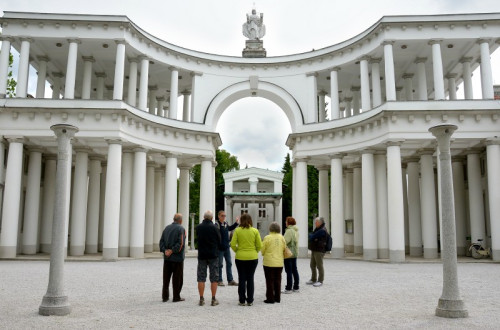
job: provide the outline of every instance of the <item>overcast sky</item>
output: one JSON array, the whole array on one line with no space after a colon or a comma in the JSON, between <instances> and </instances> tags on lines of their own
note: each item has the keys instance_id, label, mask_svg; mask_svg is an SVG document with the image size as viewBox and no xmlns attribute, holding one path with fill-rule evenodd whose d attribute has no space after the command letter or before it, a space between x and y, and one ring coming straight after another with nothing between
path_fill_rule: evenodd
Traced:
<instances>
[{"instance_id":1,"label":"overcast sky","mask_svg":"<svg viewBox=\"0 0 500 330\"><path fill-rule=\"evenodd\" d=\"M168 42L182 47L204 52L240 57L246 41L240 29L246 18L246 13L251 11L254 3L258 12L264 13L264 22L266 26L266 34L263 39L268 57L306 52L335 44L350 38L367 29L381 18L388 15L443 14L460 13L500 12L500 0L354 0L345 1L331 0L304 1L300 0L145 0L45 0L41 1L27 0L0 0L0 11L19 11L65 13L125 15L146 31ZM286 138L291 131L290 125L281 109L269 101L259 98L246 98L233 103L222 116L217 127L223 142L222 148L237 156L243 169L246 165L280 171L288 149L285 145ZM498 51L492 56L494 83L500 84L500 55ZM480 78L477 71L473 79Z\"/></svg>"}]
</instances>

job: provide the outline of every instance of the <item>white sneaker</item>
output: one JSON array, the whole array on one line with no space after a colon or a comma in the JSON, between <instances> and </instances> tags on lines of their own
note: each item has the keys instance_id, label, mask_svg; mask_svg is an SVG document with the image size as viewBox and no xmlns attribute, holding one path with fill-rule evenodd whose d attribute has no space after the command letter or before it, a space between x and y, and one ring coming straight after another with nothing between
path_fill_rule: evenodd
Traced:
<instances>
[{"instance_id":1,"label":"white sneaker","mask_svg":"<svg viewBox=\"0 0 500 330\"><path fill-rule=\"evenodd\" d=\"M320 282L317 282L313 283L314 288L315 287L319 287L322 286L322 283Z\"/></svg>"},{"instance_id":2,"label":"white sneaker","mask_svg":"<svg viewBox=\"0 0 500 330\"><path fill-rule=\"evenodd\" d=\"M285 290L287 289L283 290L282 289L281 293L286 294L290 294L294 291L290 290Z\"/></svg>"},{"instance_id":3,"label":"white sneaker","mask_svg":"<svg viewBox=\"0 0 500 330\"><path fill-rule=\"evenodd\" d=\"M294 294L295 293L299 293L301 291L298 289L293 289Z\"/></svg>"},{"instance_id":4,"label":"white sneaker","mask_svg":"<svg viewBox=\"0 0 500 330\"><path fill-rule=\"evenodd\" d=\"M309 280L305 283L308 285L314 285L312 284L317 283L311 280Z\"/></svg>"}]
</instances>

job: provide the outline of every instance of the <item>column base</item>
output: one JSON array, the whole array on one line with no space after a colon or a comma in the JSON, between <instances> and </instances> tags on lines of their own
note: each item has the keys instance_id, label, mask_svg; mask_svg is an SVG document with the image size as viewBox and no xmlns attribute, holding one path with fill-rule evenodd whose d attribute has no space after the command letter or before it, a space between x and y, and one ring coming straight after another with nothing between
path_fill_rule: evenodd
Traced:
<instances>
[{"instance_id":1,"label":"column base","mask_svg":"<svg viewBox=\"0 0 500 330\"><path fill-rule=\"evenodd\" d=\"M130 247L130 257L133 258L144 258L144 247Z\"/></svg>"},{"instance_id":2,"label":"column base","mask_svg":"<svg viewBox=\"0 0 500 330\"><path fill-rule=\"evenodd\" d=\"M146 244L144 247L144 252L147 253L152 253L153 251L153 245L151 244Z\"/></svg>"},{"instance_id":3,"label":"column base","mask_svg":"<svg viewBox=\"0 0 500 330\"><path fill-rule=\"evenodd\" d=\"M331 254L332 256L332 258L343 258L345 255L344 249L342 248L332 248Z\"/></svg>"},{"instance_id":4,"label":"column base","mask_svg":"<svg viewBox=\"0 0 500 330\"><path fill-rule=\"evenodd\" d=\"M85 246L70 246L70 255L73 256L83 256L85 251Z\"/></svg>"},{"instance_id":5,"label":"column base","mask_svg":"<svg viewBox=\"0 0 500 330\"><path fill-rule=\"evenodd\" d=\"M130 249L127 245L127 247L118 247L118 256L121 257L129 257L130 255Z\"/></svg>"},{"instance_id":6,"label":"column base","mask_svg":"<svg viewBox=\"0 0 500 330\"><path fill-rule=\"evenodd\" d=\"M385 249L387 248L383 249L378 249L378 258L381 259L389 259L389 249Z\"/></svg>"},{"instance_id":7,"label":"column base","mask_svg":"<svg viewBox=\"0 0 500 330\"><path fill-rule=\"evenodd\" d=\"M413 257L421 257L423 254L422 247L410 247L410 256Z\"/></svg>"},{"instance_id":8,"label":"column base","mask_svg":"<svg viewBox=\"0 0 500 330\"><path fill-rule=\"evenodd\" d=\"M354 253L357 254L362 254L363 252L363 247L361 246L354 246Z\"/></svg>"},{"instance_id":9,"label":"column base","mask_svg":"<svg viewBox=\"0 0 500 330\"><path fill-rule=\"evenodd\" d=\"M373 260L377 259L378 252L377 249L364 249L363 252L363 260Z\"/></svg>"},{"instance_id":10,"label":"column base","mask_svg":"<svg viewBox=\"0 0 500 330\"><path fill-rule=\"evenodd\" d=\"M354 246L352 245L347 245L343 246L345 247L345 252L349 253L353 253L354 251Z\"/></svg>"},{"instance_id":11,"label":"column base","mask_svg":"<svg viewBox=\"0 0 500 330\"><path fill-rule=\"evenodd\" d=\"M0 246L0 258L16 258L17 254L17 247L15 246Z\"/></svg>"},{"instance_id":12,"label":"column base","mask_svg":"<svg viewBox=\"0 0 500 330\"><path fill-rule=\"evenodd\" d=\"M462 300L449 300L440 298L438 302L438 307L436 308L435 315L440 317L451 318L464 318L468 317L468 312L465 308L464 304Z\"/></svg>"},{"instance_id":13,"label":"column base","mask_svg":"<svg viewBox=\"0 0 500 330\"><path fill-rule=\"evenodd\" d=\"M160 250L158 244L154 245L153 246L153 251L155 252L159 252Z\"/></svg>"},{"instance_id":14,"label":"column base","mask_svg":"<svg viewBox=\"0 0 500 330\"><path fill-rule=\"evenodd\" d=\"M437 248L425 248L424 247L423 252L424 259L437 259L438 257L438 253Z\"/></svg>"},{"instance_id":15,"label":"column base","mask_svg":"<svg viewBox=\"0 0 500 330\"><path fill-rule=\"evenodd\" d=\"M57 297L45 295L39 308L39 314L45 316L52 316L50 315L63 316L67 315L71 312L71 308L67 296L57 296Z\"/></svg>"},{"instance_id":16,"label":"column base","mask_svg":"<svg viewBox=\"0 0 500 330\"><path fill-rule=\"evenodd\" d=\"M36 252L37 246L35 245L23 245L22 250L22 254L28 255L32 255L36 254L37 250Z\"/></svg>"},{"instance_id":17,"label":"column base","mask_svg":"<svg viewBox=\"0 0 500 330\"><path fill-rule=\"evenodd\" d=\"M500 261L500 250L493 250L492 248L492 260L495 261Z\"/></svg>"},{"instance_id":18,"label":"column base","mask_svg":"<svg viewBox=\"0 0 500 330\"><path fill-rule=\"evenodd\" d=\"M40 246L40 251L43 253L51 253L51 244L49 243L45 244L41 243Z\"/></svg>"},{"instance_id":19,"label":"column base","mask_svg":"<svg viewBox=\"0 0 500 330\"><path fill-rule=\"evenodd\" d=\"M305 258L309 257L308 256L308 248L306 247L299 247L298 252L298 257Z\"/></svg>"},{"instance_id":20,"label":"column base","mask_svg":"<svg viewBox=\"0 0 500 330\"><path fill-rule=\"evenodd\" d=\"M389 258L391 263L396 263L405 262L405 251L403 250L390 250L389 253Z\"/></svg>"},{"instance_id":21,"label":"column base","mask_svg":"<svg viewBox=\"0 0 500 330\"><path fill-rule=\"evenodd\" d=\"M103 248L102 255L102 259L105 261L114 261L118 260L118 249L116 248Z\"/></svg>"},{"instance_id":22,"label":"column base","mask_svg":"<svg viewBox=\"0 0 500 330\"><path fill-rule=\"evenodd\" d=\"M92 254L98 253L98 246L95 244L86 244L85 247L85 253Z\"/></svg>"},{"instance_id":23,"label":"column base","mask_svg":"<svg viewBox=\"0 0 500 330\"><path fill-rule=\"evenodd\" d=\"M98 252L102 252L103 250L103 245L104 244L100 243L98 245Z\"/></svg>"}]
</instances>

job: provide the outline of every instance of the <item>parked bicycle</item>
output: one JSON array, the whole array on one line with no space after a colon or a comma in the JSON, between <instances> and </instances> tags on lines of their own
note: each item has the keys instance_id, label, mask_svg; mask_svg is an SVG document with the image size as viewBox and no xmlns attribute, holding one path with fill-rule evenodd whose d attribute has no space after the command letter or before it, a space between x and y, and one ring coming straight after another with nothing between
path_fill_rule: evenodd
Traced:
<instances>
[{"instance_id":1,"label":"parked bicycle","mask_svg":"<svg viewBox=\"0 0 500 330\"><path fill-rule=\"evenodd\" d=\"M478 239L478 241L471 244L469 248L470 253L471 251L471 256L476 259L488 258L491 254L491 248L485 248L483 245L483 239Z\"/></svg>"}]
</instances>

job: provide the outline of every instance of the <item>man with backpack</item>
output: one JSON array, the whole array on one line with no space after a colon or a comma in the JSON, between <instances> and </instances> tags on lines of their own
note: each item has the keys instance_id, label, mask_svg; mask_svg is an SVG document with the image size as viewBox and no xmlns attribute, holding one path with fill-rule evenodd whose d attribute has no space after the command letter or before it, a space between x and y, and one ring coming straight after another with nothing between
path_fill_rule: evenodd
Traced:
<instances>
[{"instance_id":1,"label":"man with backpack","mask_svg":"<svg viewBox=\"0 0 500 330\"><path fill-rule=\"evenodd\" d=\"M324 273L323 260L326 249L328 239L329 235L325 226L325 222L323 217L317 217L314 222L315 226L314 230L309 236L309 248L311 251L311 255L310 266L312 274L310 280L305 283L312 286L317 287L322 286L324 279Z\"/></svg>"}]
</instances>

